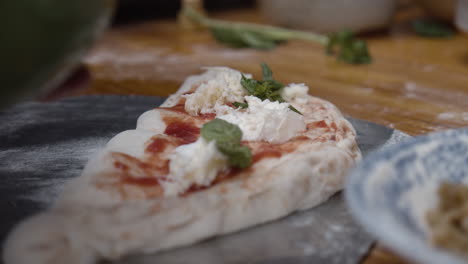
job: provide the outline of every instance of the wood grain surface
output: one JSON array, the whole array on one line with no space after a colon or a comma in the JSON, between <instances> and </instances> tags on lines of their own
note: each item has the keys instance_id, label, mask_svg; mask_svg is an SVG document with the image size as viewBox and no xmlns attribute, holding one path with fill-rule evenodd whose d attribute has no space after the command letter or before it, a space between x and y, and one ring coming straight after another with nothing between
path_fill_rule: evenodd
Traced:
<instances>
[{"instance_id":1,"label":"wood grain surface","mask_svg":"<svg viewBox=\"0 0 468 264\"><path fill-rule=\"evenodd\" d=\"M202 66L224 65L260 76L260 62L267 62L273 70L276 78L285 83L304 82L311 88L309 93L333 102L347 115L392 127L414 135L452 128L468 126L468 36L459 34L449 39L428 39L417 36L410 30L409 21L425 14L417 7L410 5L400 9L392 26L388 31L362 36L367 40L374 60L372 64L356 66L337 62L334 57L326 56L321 45L299 41L292 41L270 51L258 51L250 49L234 50L216 43L206 31L189 31L179 28L175 20L153 21L120 26L107 32L84 60L91 76L91 83L72 94L122 94L167 95L174 92L188 75L201 72ZM219 18L260 23L264 21L257 10L236 10L211 15ZM363 262L367 264L388 263L408 263L377 245Z\"/></svg>"}]
</instances>

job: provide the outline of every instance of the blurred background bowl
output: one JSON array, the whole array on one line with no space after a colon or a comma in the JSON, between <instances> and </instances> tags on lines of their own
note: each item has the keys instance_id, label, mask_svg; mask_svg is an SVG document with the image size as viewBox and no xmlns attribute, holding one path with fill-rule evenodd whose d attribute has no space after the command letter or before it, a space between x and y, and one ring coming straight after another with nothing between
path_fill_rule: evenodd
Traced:
<instances>
[{"instance_id":1,"label":"blurred background bowl","mask_svg":"<svg viewBox=\"0 0 468 264\"><path fill-rule=\"evenodd\" d=\"M276 24L293 28L303 29L326 33L333 32L346 28L357 32L370 31L384 28L390 24L396 9L397 1L393 0L355 0L351 1L347 0L291 0L287 1L281 0L259 0L260 8L264 16L272 22Z\"/></svg>"},{"instance_id":2,"label":"blurred background bowl","mask_svg":"<svg viewBox=\"0 0 468 264\"><path fill-rule=\"evenodd\" d=\"M85 52L108 24L112 15L114 7L114 0L14 0L14 1L0 1L0 23L2 39L0 43L0 83L1 87L0 102L0 107L4 107L17 101L32 97L55 87L63 81L78 64Z\"/></svg>"}]
</instances>

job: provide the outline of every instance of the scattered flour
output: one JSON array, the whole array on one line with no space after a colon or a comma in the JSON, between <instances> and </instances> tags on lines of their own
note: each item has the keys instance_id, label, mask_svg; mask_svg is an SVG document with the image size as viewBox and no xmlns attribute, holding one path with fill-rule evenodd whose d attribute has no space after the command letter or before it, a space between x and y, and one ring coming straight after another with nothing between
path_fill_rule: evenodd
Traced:
<instances>
[{"instance_id":1,"label":"scattered flour","mask_svg":"<svg viewBox=\"0 0 468 264\"><path fill-rule=\"evenodd\" d=\"M456 121L457 120L468 121L468 112L444 112L439 114L438 114L437 118L441 120L452 120Z\"/></svg>"},{"instance_id":2,"label":"scattered flour","mask_svg":"<svg viewBox=\"0 0 468 264\"><path fill-rule=\"evenodd\" d=\"M105 144L108 138L87 138L78 140L69 140L50 145L44 145L16 148L0 151L0 160L4 161L0 170L6 172L13 177L20 177L22 178L14 181L24 189L37 189L34 192L20 195L21 199L34 201L38 203L42 206L47 206L52 204L66 181L71 178L79 176L90 155ZM53 172L54 177L46 178L42 176L51 174ZM41 177L35 175L42 175Z\"/></svg>"}]
</instances>

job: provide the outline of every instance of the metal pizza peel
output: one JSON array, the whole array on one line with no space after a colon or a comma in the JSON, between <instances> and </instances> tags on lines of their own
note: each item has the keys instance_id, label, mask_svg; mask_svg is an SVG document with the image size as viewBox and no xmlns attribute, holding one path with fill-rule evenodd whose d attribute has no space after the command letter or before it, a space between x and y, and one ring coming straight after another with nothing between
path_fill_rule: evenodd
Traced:
<instances>
[{"instance_id":1,"label":"metal pizza peel","mask_svg":"<svg viewBox=\"0 0 468 264\"><path fill-rule=\"evenodd\" d=\"M52 204L66 181L79 175L89 156L102 146L113 136L122 131L135 128L137 118L142 113L161 104L166 99L161 97L129 96L80 96L47 103L26 102L0 112L0 205L2 209L2 216L0 220L0 240L2 244L6 236L13 226L26 217L45 209ZM254 227L232 234L210 239L194 245L151 255L130 256L120 261L107 263L145 264L154 263L162 264L197 263L211 264L224 263L280 264L317 263L331 264L358 263L369 249L374 240L353 221L340 192L325 203L313 209L297 213L276 221ZM406 134L380 125L348 117L358 133L358 142L364 156L377 149L407 139Z\"/></svg>"}]
</instances>

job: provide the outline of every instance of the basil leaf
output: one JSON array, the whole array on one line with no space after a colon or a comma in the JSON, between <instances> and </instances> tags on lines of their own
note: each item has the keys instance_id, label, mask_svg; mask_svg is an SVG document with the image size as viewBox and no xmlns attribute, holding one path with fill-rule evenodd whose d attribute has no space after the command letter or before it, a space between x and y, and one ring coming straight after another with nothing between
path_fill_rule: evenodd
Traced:
<instances>
[{"instance_id":1,"label":"basil leaf","mask_svg":"<svg viewBox=\"0 0 468 264\"><path fill-rule=\"evenodd\" d=\"M272 74L273 75L272 71L266 63L262 63L261 66L262 68L263 80L273 80Z\"/></svg>"},{"instance_id":2,"label":"basil leaf","mask_svg":"<svg viewBox=\"0 0 468 264\"><path fill-rule=\"evenodd\" d=\"M223 43L235 48L243 48L247 47L246 45L240 36L233 30L229 30L221 28L218 28L214 27L216 28L211 28L211 32L213 36L218 42Z\"/></svg>"},{"instance_id":3,"label":"basil leaf","mask_svg":"<svg viewBox=\"0 0 468 264\"><path fill-rule=\"evenodd\" d=\"M237 108L248 108L248 103L236 102L234 102L233 105Z\"/></svg>"},{"instance_id":4,"label":"basil leaf","mask_svg":"<svg viewBox=\"0 0 468 264\"><path fill-rule=\"evenodd\" d=\"M335 46L338 47L338 59L347 63L356 64L364 64L371 63L372 59L369 53L366 42L362 40L355 38L353 32L349 30L343 30L329 35L328 42L326 46L326 50L327 54L331 55L335 53Z\"/></svg>"},{"instance_id":5,"label":"basil leaf","mask_svg":"<svg viewBox=\"0 0 468 264\"><path fill-rule=\"evenodd\" d=\"M271 90L276 91L282 89L285 85L275 80L264 80L263 83L265 83Z\"/></svg>"},{"instance_id":6,"label":"basil leaf","mask_svg":"<svg viewBox=\"0 0 468 264\"><path fill-rule=\"evenodd\" d=\"M252 48L264 50L268 50L273 48L277 46L277 41L274 40L262 35L261 34L249 31L245 31L241 33L241 35L243 40L246 45L247 46Z\"/></svg>"},{"instance_id":7,"label":"basil leaf","mask_svg":"<svg viewBox=\"0 0 468 264\"><path fill-rule=\"evenodd\" d=\"M238 126L228 122L224 120L215 118L215 119L203 125L201 129L201 135L205 140L209 141L214 140L217 142L235 142L240 143L242 136L242 132Z\"/></svg>"},{"instance_id":8,"label":"basil leaf","mask_svg":"<svg viewBox=\"0 0 468 264\"><path fill-rule=\"evenodd\" d=\"M431 20L416 20L412 22L412 27L415 32L420 35L426 37L437 37L442 38L447 37L451 37L455 34L453 29L449 26L441 22L439 22Z\"/></svg>"},{"instance_id":9,"label":"basil leaf","mask_svg":"<svg viewBox=\"0 0 468 264\"><path fill-rule=\"evenodd\" d=\"M240 168L245 168L249 166L252 162L252 156L251 152L249 148L240 144L242 136L242 132L238 126L236 125L220 119L215 119L203 125L201 131L201 135L205 140L210 141L215 140L216 146L218 150L222 153L228 158L228 162L231 167Z\"/></svg>"},{"instance_id":10,"label":"basil leaf","mask_svg":"<svg viewBox=\"0 0 468 264\"><path fill-rule=\"evenodd\" d=\"M249 95L252 95L262 100L262 101L267 99L273 102L276 101L282 103L286 101L281 97L281 92L285 85L273 79L273 73L266 63L262 63L261 66L262 67L263 79L262 81L252 79L248 79L242 75L241 81L241 85L246 89ZM303 114L291 105L288 108L295 112L302 115Z\"/></svg>"},{"instance_id":11,"label":"basil leaf","mask_svg":"<svg viewBox=\"0 0 468 264\"><path fill-rule=\"evenodd\" d=\"M237 144L230 142L217 142L217 146L220 152L228 157L228 162L231 167L240 168L245 168L251 165L252 161L252 155L251 151L248 147L240 145L238 142Z\"/></svg>"},{"instance_id":12,"label":"basil leaf","mask_svg":"<svg viewBox=\"0 0 468 264\"><path fill-rule=\"evenodd\" d=\"M243 30L237 30L236 28L214 27L210 29L213 36L217 41L235 48L252 48L266 50L272 49L280 43L279 41L270 38L262 34L253 31Z\"/></svg>"},{"instance_id":13,"label":"basil leaf","mask_svg":"<svg viewBox=\"0 0 468 264\"><path fill-rule=\"evenodd\" d=\"M248 79L243 75L242 74L241 80L241 84L247 91L251 95L255 93L257 89L258 84L259 85L257 81L253 79Z\"/></svg>"},{"instance_id":14,"label":"basil leaf","mask_svg":"<svg viewBox=\"0 0 468 264\"><path fill-rule=\"evenodd\" d=\"M302 115L302 113L294 107L291 105L289 105L289 109L301 115Z\"/></svg>"}]
</instances>

